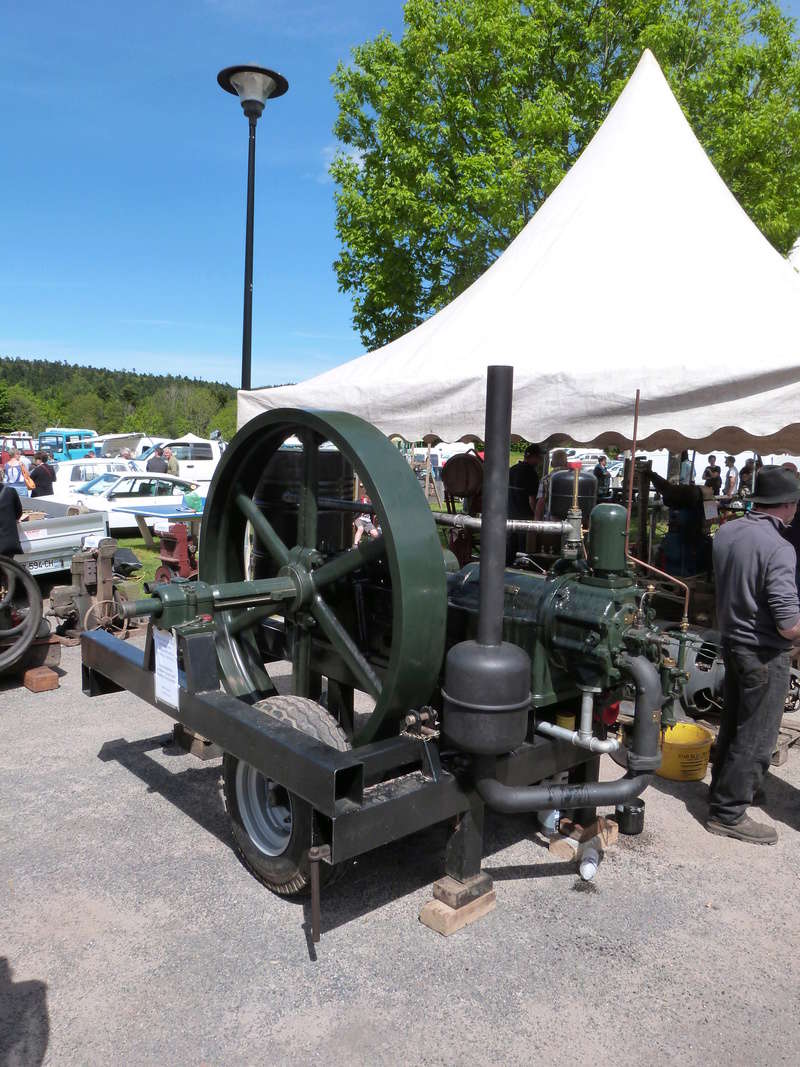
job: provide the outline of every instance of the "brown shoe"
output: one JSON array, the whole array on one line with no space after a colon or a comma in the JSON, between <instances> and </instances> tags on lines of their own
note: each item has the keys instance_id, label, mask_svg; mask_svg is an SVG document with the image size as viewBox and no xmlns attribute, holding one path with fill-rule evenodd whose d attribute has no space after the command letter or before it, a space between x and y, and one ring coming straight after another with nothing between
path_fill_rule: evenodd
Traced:
<instances>
[{"instance_id":1,"label":"brown shoe","mask_svg":"<svg viewBox=\"0 0 800 1067\"><path fill-rule=\"evenodd\" d=\"M712 817L707 818L706 828L710 833L731 838L749 843L765 845L771 845L776 843L778 839L777 833L773 827L766 824L760 823L745 815L735 824L725 824Z\"/></svg>"}]
</instances>

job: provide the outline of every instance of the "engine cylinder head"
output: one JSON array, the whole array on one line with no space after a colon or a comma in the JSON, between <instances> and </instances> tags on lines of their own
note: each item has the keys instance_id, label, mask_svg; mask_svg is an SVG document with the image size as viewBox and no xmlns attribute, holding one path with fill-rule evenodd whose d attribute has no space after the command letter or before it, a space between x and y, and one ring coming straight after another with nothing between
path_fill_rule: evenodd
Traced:
<instances>
[{"instance_id":1,"label":"engine cylinder head","mask_svg":"<svg viewBox=\"0 0 800 1067\"><path fill-rule=\"evenodd\" d=\"M619 504L597 504L591 511L589 526L588 545L588 559L593 572L599 576L624 574L627 570L627 563L625 555L625 547L626 509Z\"/></svg>"}]
</instances>

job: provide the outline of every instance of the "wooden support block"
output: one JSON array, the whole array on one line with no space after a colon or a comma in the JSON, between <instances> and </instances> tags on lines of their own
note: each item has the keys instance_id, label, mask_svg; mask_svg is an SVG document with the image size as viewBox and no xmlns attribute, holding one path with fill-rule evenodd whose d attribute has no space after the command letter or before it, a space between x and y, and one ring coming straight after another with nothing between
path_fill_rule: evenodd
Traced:
<instances>
[{"instance_id":1,"label":"wooden support block","mask_svg":"<svg viewBox=\"0 0 800 1067\"><path fill-rule=\"evenodd\" d=\"M550 855L557 859L567 861L571 861L575 859L578 841L572 838L555 834L550 837L548 848Z\"/></svg>"},{"instance_id":2,"label":"wooden support block","mask_svg":"<svg viewBox=\"0 0 800 1067\"><path fill-rule=\"evenodd\" d=\"M459 909L478 897L485 895L493 889L492 878L486 872L481 872L461 882L449 875L433 883L433 894L435 898L453 909Z\"/></svg>"},{"instance_id":3,"label":"wooden support block","mask_svg":"<svg viewBox=\"0 0 800 1067\"><path fill-rule=\"evenodd\" d=\"M579 842L585 842L597 836L601 839L604 848L617 842L619 830L617 822L601 815L588 826L584 827L567 818L561 819L559 829L561 834Z\"/></svg>"},{"instance_id":4,"label":"wooden support block","mask_svg":"<svg viewBox=\"0 0 800 1067\"><path fill-rule=\"evenodd\" d=\"M47 667L37 667L26 670L23 676L23 684L30 691L34 693L42 692L57 689L59 686L59 676L55 671Z\"/></svg>"},{"instance_id":5,"label":"wooden support block","mask_svg":"<svg viewBox=\"0 0 800 1067\"><path fill-rule=\"evenodd\" d=\"M448 936L492 911L496 905L496 891L492 891L474 899L460 908L452 908L440 900L436 899L427 902L420 911L419 918L421 923L444 936Z\"/></svg>"}]
</instances>

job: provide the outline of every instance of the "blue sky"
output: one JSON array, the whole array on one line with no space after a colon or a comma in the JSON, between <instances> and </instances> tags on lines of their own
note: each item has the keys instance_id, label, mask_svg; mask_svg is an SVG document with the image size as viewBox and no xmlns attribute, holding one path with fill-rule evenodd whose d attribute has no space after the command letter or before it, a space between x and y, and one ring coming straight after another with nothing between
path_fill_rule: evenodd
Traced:
<instances>
[{"instance_id":1,"label":"blue sky","mask_svg":"<svg viewBox=\"0 0 800 1067\"><path fill-rule=\"evenodd\" d=\"M338 60L348 60L351 47L385 30L398 37L403 31L402 0L177 0L134 3L1 0L0 75L3 102L2 217L0 271L0 355L45 358L153 372L169 372L239 384L240 374L247 124L237 100L217 87L216 73L225 66L249 61L281 71L290 81L289 94L268 105L257 132L252 385L265 385L307 378L363 351L351 324L350 297L338 292L332 264L339 248L334 229L333 187L325 171L335 144L331 131L336 112L330 76ZM800 0L781 5L796 18Z\"/></svg>"},{"instance_id":2,"label":"blue sky","mask_svg":"<svg viewBox=\"0 0 800 1067\"><path fill-rule=\"evenodd\" d=\"M348 60L352 46L385 31L402 33L402 4L396 0L346 0L339 4L299 0L138 0L135 4L90 0L74 4L46 0L30 5L4 0L0 40L3 146L0 185L4 205L0 265L0 353L240 382L247 125L237 98L221 91L215 79L221 67L249 61L281 71L291 83L287 95L268 105L257 129L253 343L253 385L306 378L363 351L351 325L350 299L338 292L332 264L339 248L334 229L333 188L325 169L335 144L331 131L336 112L330 78L338 59Z\"/></svg>"}]
</instances>

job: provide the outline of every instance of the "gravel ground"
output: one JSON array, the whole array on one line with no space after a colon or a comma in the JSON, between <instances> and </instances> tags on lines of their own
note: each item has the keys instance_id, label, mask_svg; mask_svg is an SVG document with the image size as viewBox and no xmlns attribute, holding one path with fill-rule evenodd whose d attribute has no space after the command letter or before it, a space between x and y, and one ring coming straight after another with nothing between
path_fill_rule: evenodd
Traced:
<instances>
[{"instance_id":1,"label":"gravel ground","mask_svg":"<svg viewBox=\"0 0 800 1067\"><path fill-rule=\"evenodd\" d=\"M203 764L163 743L172 721L125 693L89 700L80 694L79 649L63 649L61 689L36 696L7 684L0 694L3 743L0 755L0 958L0 1042L0 1064L38 1064L37 1048L46 1045L46 1064L398 1064L527 1064L535 1062L730 1064L797 1063L798 942L794 926L800 862L800 759L796 753L768 778L766 813L781 833L777 847L757 848L710 836L703 828L707 785L662 783L648 789L646 831L610 849L592 886L580 885L572 865L552 862L529 817L488 818L485 866L495 880L498 908L486 918L445 940L422 926L416 917L441 869L444 835L439 827L369 854L323 900L323 938L316 951L309 941L307 906L274 897L236 861L218 789L219 761Z\"/></svg>"}]
</instances>

